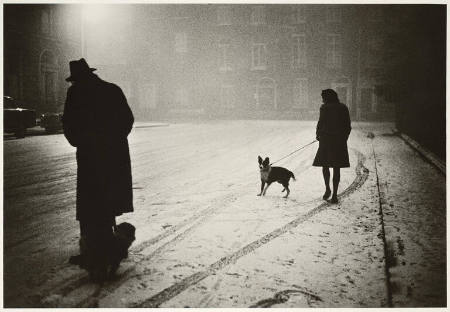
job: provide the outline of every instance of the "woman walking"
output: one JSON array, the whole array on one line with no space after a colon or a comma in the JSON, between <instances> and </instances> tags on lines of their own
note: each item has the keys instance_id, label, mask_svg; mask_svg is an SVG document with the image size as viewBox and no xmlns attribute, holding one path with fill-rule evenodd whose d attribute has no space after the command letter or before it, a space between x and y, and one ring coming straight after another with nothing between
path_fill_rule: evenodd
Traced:
<instances>
[{"instance_id":1,"label":"woman walking","mask_svg":"<svg viewBox=\"0 0 450 312\"><path fill-rule=\"evenodd\" d=\"M337 196L340 179L340 168L345 168L350 167L347 145L347 140L351 130L351 125L349 113L347 106L339 102L337 93L331 89L326 89L321 92L323 104L320 108L320 115L316 130L316 138L319 142L319 147L312 166L322 167L322 171L326 189L322 199L326 200L332 195L330 202L334 204L338 202ZM330 185L330 167L333 168L333 192L331 192Z\"/></svg>"}]
</instances>

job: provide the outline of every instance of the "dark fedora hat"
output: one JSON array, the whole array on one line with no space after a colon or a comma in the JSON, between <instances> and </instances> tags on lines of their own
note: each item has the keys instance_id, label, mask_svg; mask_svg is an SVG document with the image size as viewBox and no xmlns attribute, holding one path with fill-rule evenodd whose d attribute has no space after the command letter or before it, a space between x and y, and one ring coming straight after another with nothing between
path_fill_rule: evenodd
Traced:
<instances>
[{"instance_id":1,"label":"dark fedora hat","mask_svg":"<svg viewBox=\"0 0 450 312\"><path fill-rule=\"evenodd\" d=\"M66 77L66 81L73 81L81 78L87 76L97 69L95 68L90 68L85 59L81 58L80 60L71 61L69 62L70 72L71 75L67 78Z\"/></svg>"}]
</instances>

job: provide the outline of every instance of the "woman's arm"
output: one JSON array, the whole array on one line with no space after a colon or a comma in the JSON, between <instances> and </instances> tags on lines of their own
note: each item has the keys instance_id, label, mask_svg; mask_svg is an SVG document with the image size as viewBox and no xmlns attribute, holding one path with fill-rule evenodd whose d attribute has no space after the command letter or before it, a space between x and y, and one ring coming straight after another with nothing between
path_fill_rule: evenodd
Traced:
<instances>
[{"instance_id":1,"label":"woman's arm","mask_svg":"<svg viewBox=\"0 0 450 312\"><path fill-rule=\"evenodd\" d=\"M324 121L325 109L323 104L320 108L320 112L319 119L317 123L316 130L316 138L319 142L320 140L320 138L324 131Z\"/></svg>"}]
</instances>

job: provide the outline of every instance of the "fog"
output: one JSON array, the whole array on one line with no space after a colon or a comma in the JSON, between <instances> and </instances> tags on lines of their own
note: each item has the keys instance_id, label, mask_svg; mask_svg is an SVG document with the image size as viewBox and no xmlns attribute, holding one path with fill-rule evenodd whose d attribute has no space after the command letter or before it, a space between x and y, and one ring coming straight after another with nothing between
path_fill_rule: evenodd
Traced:
<instances>
[{"instance_id":1,"label":"fog","mask_svg":"<svg viewBox=\"0 0 450 312\"><path fill-rule=\"evenodd\" d=\"M27 64L13 65L21 62L11 50L17 38L14 28L30 33L48 28L56 41L45 43L46 36L39 43L54 57L59 73L54 86L54 103L41 93L38 100L22 85L15 86L11 79L5 83L5 93L16 94L38 110L61 110L68 84L63 79L69 75L68 61L84 57L102 79L118 84L122 88L137 119L144 120L183 118L291 119L316 120L321 102L320 91L331 87L338 92L340 100L347 105L354 120L393 121L399 100L405 98L407 79L414 85L424 87L423 80L434 83L441 97L445 89L445 75L428 71L430 67L438 70L445 59L445 44L429 37L430 32L445 40L445 18L441 19L442 6L424 5L368 5L274 4L96 4L73 5L62 4L43 4L39 5L6 5L5 10L5 77L24 74L16 72L18 67L26 72ZM39 64L29 61L29 66L42 67L42 51ZM23 20L25 11L27 23L21 26L13 20ZM430 92L419 88L421 96L426 98ZM421 50L421 54L412 54L412 50Z\"/></svg>"}]
</instances>

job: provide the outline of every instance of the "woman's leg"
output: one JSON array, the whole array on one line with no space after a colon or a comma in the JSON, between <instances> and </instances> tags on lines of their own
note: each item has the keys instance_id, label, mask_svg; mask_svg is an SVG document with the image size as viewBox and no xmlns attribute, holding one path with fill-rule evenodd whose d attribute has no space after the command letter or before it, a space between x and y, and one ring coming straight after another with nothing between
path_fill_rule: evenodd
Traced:
<instances>
[{"instance_id":1,"label":"woman's leg","mask_svg":"<svg viewBox=\"0 0 450 312\"><path fill-rule=\"evenodd\" d=\"M337 203L338 201L337 199L338 187L340 180L340 168L336 167L334 167L333 170L333 194L331 200L332 203Z\"/></svg>"},{"instance_id":2,"label":"woman's leg","mask_svg":"<svg viewBox=\"0 0 450 312\"><path fill-rule=\"evenodd\" d=\"M322 170L324 180L325 184L326 190L323 196L324 201L325 200L328 199L331 194L331 191L329 183L330 183L330 174L329 167L323 167Z\"/></svg>"}]
</instances>

